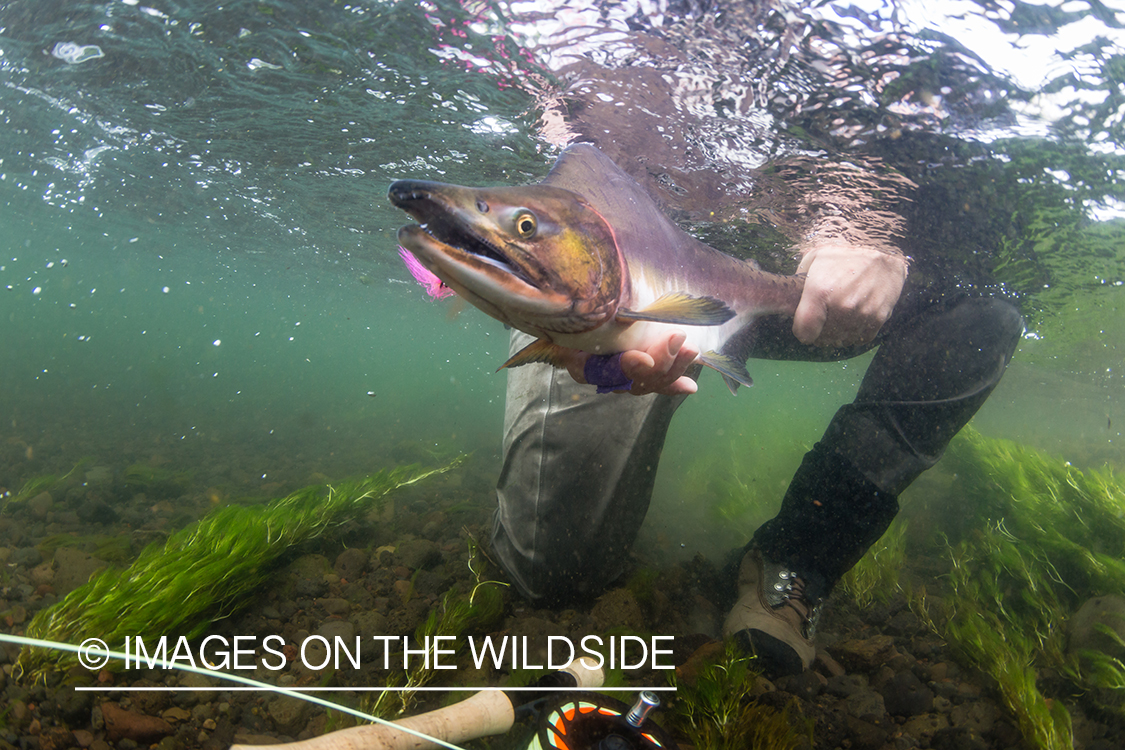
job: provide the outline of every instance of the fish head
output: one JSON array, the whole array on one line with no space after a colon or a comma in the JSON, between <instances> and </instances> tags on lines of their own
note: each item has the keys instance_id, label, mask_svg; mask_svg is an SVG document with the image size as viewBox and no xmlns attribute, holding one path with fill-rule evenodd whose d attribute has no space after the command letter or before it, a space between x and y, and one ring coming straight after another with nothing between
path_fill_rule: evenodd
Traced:
<instances>
[{"instance_id":1,"label":"fish head","mask_svg":"<svg viewBox=\"0 0 1125 750\"><path fill-rule=\"evenodd\" d=\"M444 284L490 316L533 335L550 338L553 333L579 333L594 329L613 318L627 281L627 269L609 223L576 192L544 185L479 189L426 181L398 180L389 187L389 200L419 223L400 228L397 241Z\"/></svg>"}]
</instances>

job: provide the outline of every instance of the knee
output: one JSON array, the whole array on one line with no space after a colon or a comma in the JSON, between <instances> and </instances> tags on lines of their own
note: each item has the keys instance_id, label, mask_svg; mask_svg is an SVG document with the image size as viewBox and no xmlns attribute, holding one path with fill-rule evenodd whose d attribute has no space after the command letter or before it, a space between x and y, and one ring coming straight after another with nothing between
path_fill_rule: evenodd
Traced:
<instances>
[{"instance_id":1,"label":"knee","mask_svg":"<svg viewBox=\"0 0 1125 750\"><path fill-rule=\"evenodd\" d=\"M941 326L954 335L967 341L971 347L982 352L1002 353L1006 361L1011 358L1025 330L1025 322L1017 306L1009 300L991 297L967 297L955 304L948 312L949 318Z\"/></svg>"},{"instance_id":2,"label":"knee","mask_svg":"<svg viewBox=\"0 0 1125 750\"><path fill-rule=\"evenodd\" d=\"M998 328L1017 338L1021 336L1025 329L1025 321L1017 306L1009 300L992 298L988 300L990 310Z\"/></svg>"}]
</instances>

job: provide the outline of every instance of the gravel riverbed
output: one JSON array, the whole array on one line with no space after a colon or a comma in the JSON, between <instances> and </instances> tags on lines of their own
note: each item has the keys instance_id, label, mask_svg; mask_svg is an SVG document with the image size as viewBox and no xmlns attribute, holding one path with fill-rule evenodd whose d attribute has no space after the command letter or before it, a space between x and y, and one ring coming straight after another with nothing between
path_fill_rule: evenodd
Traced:
<instances>
[{"instance_id":1,"label":"gravel riverbed","mask_svg":"<svg viewBox=\"0 0 1125 750\"><path fill-rule=\"evenodd\" d=\"M526 664L543 665L550 636L576 644L589 635L668 636L656 666L675 666L678 679L691 680L703 655L715 653L724 583L717 565L702 558L662 566L657 553L642 551L621 584L582 607L558 610L533 609L512 592L486 554L491 500L489 471L471 465L394 494L389 504L365 522L337 529L313 546L296 550L258 595L231 616L216 620L209 631L231 644L235 636L252 639L245 676L288 687L363 688L401 679L402 636L414 634L451 591L463 598L484 580L498 606L484 621L470 622L442 657L455 668L434 673L432 686L506 685L526 678L519 668L475 665L467 640L510 637L529 645ZM804 731L799 747L864 750L1026 748L1014 716L1005 708L990 677L962 664L948 645L917 618L901 595L862 609L838 592L823 611L818 638L819 655L812 671L772 682L760 677L751 692L760 704L786 709ZM348 717L298 700L261 691L236 691L215 677L154 669L92 670L75 667L33 683L12 673L20 648L6 643L0 650L0 750L131 749L140 747L224 749L233 743L260 744L310 738L350 724ZM22 634L37 611L50 606L106 564L127 564L140 550L216 507L215 492L191 483L129 491L123 479L125 466L98 464L0 512L0 632ZM1068 703L1074 725L1075 747L1084 750L1125 748L1124 728ZM324 665L315 647L337 640L364 644L361 664ZM654 669L651 658L644 666L615 673L622 686L668 686L672 669ZM409 713L432 709L465 694L422 693ZM473 747L516 748L522 735L520 727L505 737L471 743ZM335 692L325 697L354 706L368 693ZM903 575L932 576L922 559L913 561ZM691 747L689 737L676 735L683 747ZM654 717L668 725L664 707ZM302 662L301 644L312 643ZM375 647L389 647L387 659Z\"/></svg>"}]
</instances>

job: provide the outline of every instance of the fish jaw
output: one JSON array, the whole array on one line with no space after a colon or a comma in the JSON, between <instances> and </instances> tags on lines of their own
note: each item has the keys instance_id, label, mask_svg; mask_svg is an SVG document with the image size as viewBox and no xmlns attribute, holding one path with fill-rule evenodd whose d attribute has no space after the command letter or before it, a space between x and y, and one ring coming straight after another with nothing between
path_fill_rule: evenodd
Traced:
<instances>
[{"instance_id":1,"label":"fish jaw","mask_svg":"<svg viewBox=\"0 0 1125 750\"><path fill-rule=\"evenodd\" d=\"M508 325L523 329L518 323L525 318L550 317L565 310L569 301L557 295L542 294L538 288L524 281L513 273L481 260L473 254L437 240L420 225L407 225L398 230L398 244L406 250L427 270L441 280L442 284L490 316Z\"/></svg>"},{"instance_id":2,"label":"fish jaw","mask_svg":"<svg viewBox=\"0 0 1125 750\"><path fill-rule=\"evenodd\" d=\"M400 228L398 242L445 285L490 316L535 336L550 338L559 333L591 330L612 319L623 289L624 266L608 225L576 194L558 188L531 186L524 188L476 189L431 182L400 180L391 185L388 198L420 223Z\"/></svg>"}]
</instances>

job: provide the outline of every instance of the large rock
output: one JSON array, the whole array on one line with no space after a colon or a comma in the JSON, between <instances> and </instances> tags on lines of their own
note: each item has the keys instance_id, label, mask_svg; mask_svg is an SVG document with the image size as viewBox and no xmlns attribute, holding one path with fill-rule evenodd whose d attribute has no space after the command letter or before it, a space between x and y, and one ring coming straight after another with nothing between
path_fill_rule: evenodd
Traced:
<instances>
[{"instance_id":1,"label":"large rock","mask_svg":"<svg viewBox=\"0 0 1125 750\"><path fill-rule=\"evenodd\" d=\"M902 726L902 734L917 738L922 742L922 747L929 745L936 733L949 727L949 722L945 715L934 713L928 713L909 718Z\"/></svg>"},{"instance_id":2,"label":"large rock","mask_svg":"<svg viewBox=\"0 0 1125 750\"><path fill-rule=\"evenodd\" d=\"M897 674L883 685L881 691L888 714L908 717L928 713L934 709L934 693L925 685L911 671L905 671Z\"/></svg>"},{"instance_id":3,"label":"large rock","mask_svg":"<svg viewBox=\"0 0 1125 750\"><path fill-rule=\"evenodd\" d=\"M1111 594L1090 599L1083 604L1072 618L1069 624L1068 652L1073 654L1085 649L1096 650L1119 659L1125 659L1125 648L1120 643L1125 640L1125 597ZM1098 628L1107 628L1117 635L1116 639Z\"/></svg>"},{"instance_id":4,"label":"large rock","mask_svg":"<svg viewBox=\"0 0 1125 750\"><path fill-rule=\"evenodd\" d=\"M891 636L880 635L869 638L844 641L830 646L828 650L842 665L850 671L870 672L888 661L897 654L894 644L894 640Z\"/></svg>"},{"instance_id":5,"label":"large rock","mask_svg":"<svg viewBox=\"0 0 1125 750\"><path fill-rule=\"evenodd\" d=\"M361 577L368 564L368 556L367 551L353 547L345 550L337 556L334 566L336 573L346 580L353 581Z\"/></svg>"},{"instance_id":6,"label":"large rock","mask_svg":"<svg viewBox=\"0 0 1125 750\"><path fill-rule=\"evenodd\" d=\"M77 549L69 547L60 547L55 550L54 557L54 569L53 586L56 594L61 597L73 590L86 583L96 571L107 566L106 562Z\"/></svg>"},{"instance_id":7,"label":"large rock","mask_svg":"<svg viewBox=\"0 0 1125 750\"><path fill-rule=\"evenodd\" d=\"M645 624L643 611L632 592L626 588L619 588L607 592L599 597L590 613L595 629L605 631L621 627L636 631L642 630Z\"/></svg>"},{"instance_id":8,"label":"large rock","mask_svg":"<svg viewBox=\"0 0 1125 750\"><path fill-rule=\"evenodd\" d=\"M442 558L440 550L436 543L427 539L414 539L399 543L395 551L395 557L400 563L411 570L430 568L440 562Z\"/></svg>"},{"instance_id":9,"label":"large rock","mask_svg":"<svg viewBox=\"0 0 1125 750\"><path fill-rule=\"evenodd\" d=\"M287 696L281 696L271 701L268 705L268 712L280 733L291 736L296 736L304 727L307 722L308 713L310 704L305 701Z\"/></svg>"}]
</instances>

